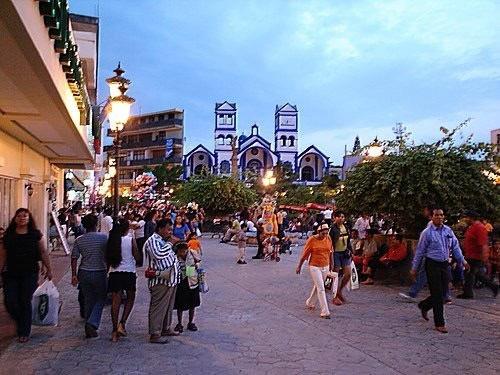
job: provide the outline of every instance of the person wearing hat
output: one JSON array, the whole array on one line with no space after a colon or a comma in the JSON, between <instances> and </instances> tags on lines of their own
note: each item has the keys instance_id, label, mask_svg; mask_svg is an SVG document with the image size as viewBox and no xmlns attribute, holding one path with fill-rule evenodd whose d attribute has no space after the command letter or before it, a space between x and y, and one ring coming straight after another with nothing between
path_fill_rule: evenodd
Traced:
<instances>
[{"instance_id":1,"label":"person wearing hat","mask_svg":"<svg viewBox=\"0 0 500 375\"><path fill-rule=\"evenodd\" d=\"M303 263L307 260L309 265L309 269L313 284L312 290L309 297L306 301L306 307L313 310L318 299L321 308L320 317L326 319L330 319L330 314L324 284L326 278L328 274L332 269L332 244L329 234L329 227L327 223L323 223L318 227L317 234L310 237L305 244L303 252L295 273L300 274Z\"/></svg>"},{"instance_id":2,"label":"person wearing hat","mask_svg":"<svg viewBox=\"0 0 500 375\"><path fill-rule=\"evenodd\" d=\"M465 235L463 246L465 258L470 266L470 270L465 273L465 279L463 293L457 296L457 298L464 299L473 299L473 289L476 279L480 281L492 290L495 298L498 294L499 286L493 282L483 274L484 263L488 260L489 253L488 240L488 233L486 228L480 220L479 214L472 210L468 210L463 213L464 220L468 225Z\"/></svg>"}]
</instances>

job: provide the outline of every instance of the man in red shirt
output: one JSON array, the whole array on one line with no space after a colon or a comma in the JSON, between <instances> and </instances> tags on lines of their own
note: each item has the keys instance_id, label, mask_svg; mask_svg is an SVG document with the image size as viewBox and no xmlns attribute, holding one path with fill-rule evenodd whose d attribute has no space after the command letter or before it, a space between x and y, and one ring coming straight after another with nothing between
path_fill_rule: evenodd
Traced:
<instances>
[{"instance_id":1,"label":"man in red shirt","mask_svg":"<svg viewBox=\"0 0 500 375\"><path fill-rule=\"evenodd\" d=\"M466 211L463 216L465 221L469 226L466 231L463 245L465 258L470 265L470 269L465 275L464 292L456 297L462 299L473 299L473 288L476 279L480 280L483 284L487 286L492 290L495 298L498 294L499 286L495 284L484 275L482 270L489 254L488 239L488 234L486 228L479 219L479 214L474 211Z\"/></svg>"}]
</instances>

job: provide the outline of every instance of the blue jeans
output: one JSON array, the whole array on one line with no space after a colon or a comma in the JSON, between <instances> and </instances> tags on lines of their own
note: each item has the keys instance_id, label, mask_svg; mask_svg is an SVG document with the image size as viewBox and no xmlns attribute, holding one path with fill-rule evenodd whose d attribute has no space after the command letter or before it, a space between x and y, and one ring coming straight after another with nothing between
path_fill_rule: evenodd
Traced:
<instances>
[{"instance_id":1,"label":"blue jeans","mask_svg":"<svg viewBox=\"0 0 500 375\"><path fill-rule=\"evenodd\" d=\"M427 277L424 262L423 262L419 269L417 273L417 276L415 282L411 285L409 290L408 295L413 298L416 298L418 294L427 284ZM444 290L443 289L445 299L450 299L450 293L449 288L447 283L446 286ZM449 266L449 273L451 269Z\"/></svg>"},{"instance_id":2,"label":"blue jeans","mask_svg":"<svg viewBox=\"0 0 500 375\"><path fill-rule=\"evenodd\" d=\"M79 284L83 295L84 303L84 316L86 320L86 323L91 325L98 330L101 321L102 313L105 304L107 293L107 273L105 270L101 271L94 271L78 270L78 276Z\"/></svg>"}]
</instances>

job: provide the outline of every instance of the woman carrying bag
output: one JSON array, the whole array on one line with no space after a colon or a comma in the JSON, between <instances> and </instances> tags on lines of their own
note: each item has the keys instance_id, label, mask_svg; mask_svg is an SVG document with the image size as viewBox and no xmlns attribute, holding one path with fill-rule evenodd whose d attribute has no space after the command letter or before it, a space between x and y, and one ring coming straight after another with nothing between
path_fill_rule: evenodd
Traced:
<instances>
[{"instance_id":1,"label":"woman carrying bag","mask_svg":"<svg viewBox=\"0 0 500 375\"><path fill-rule=\"evenodd\" d=\"M0 272L7 268L3 274L4 290L4 299L7 311L16 323L18 339L19 343L26 343L29 339L31 331L32 315L32 297L38 285L39 268L39 261L42 261L42 274L47 279L52 280L52 274L50 262L46 247L46 242L42 234L37 228L30 211L25 208L19 208L16 212L5 232L3 240L0 244Z\"/></svg>"},{"instance_id":2,"label":"woman carrying bag","mask_svg":"<svg viewBox=\"0 0 500 375\"><path fill-rule=\"evenodd\" d=\"M329 273L332 269L332 242L329 235L329 225L323 222L317 229L317 234L310 237L305 244L303 252L295 273L300 274L303 263L308 260L310 274L313 282L312 292L306 302L306 307L313 310L318 299L321 309L320 317L326 319L330 319L330 314L327 301L324 283Z\"/></svg>"}]
</instances>

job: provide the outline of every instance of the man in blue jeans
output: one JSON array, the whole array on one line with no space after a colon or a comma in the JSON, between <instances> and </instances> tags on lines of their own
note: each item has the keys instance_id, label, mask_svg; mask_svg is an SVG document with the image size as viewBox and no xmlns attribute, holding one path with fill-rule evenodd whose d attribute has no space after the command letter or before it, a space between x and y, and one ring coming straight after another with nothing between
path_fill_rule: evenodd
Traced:
<instances>
[{"instance_id":1,"label":"man in blue jeans","mask_svg":"<svg viewBox=\"0 0 500 375\"><path fill-rule=\"evenodd\" d=\"M427 279L426 275L425 266L422 265L419 270L415 282L411 285L407 294L401 292L398 295L409 302L417 303L417 296L422 289L424 289L427 284ZM445 304L450 304L452 303L450 291L448 285L444 291L444 300Z\"/></svg>"},{"instance_id":2,"label":"man in blue jeans","mask_svg":"<svg viewBox=\"0 0 500 375\"><path fill-rule=\"evenodd\" d=\"M83 296L84 304L85 332L86 338L98 337L97 331L99 327L107 293L107 267L105 259L105 255L108 237L106 234L96 232L98 219L94 214L89 214L82 218L82 224L87 232L76 239L73 248L71 258L72 280L71 282L73 286L79 286ZM81 256L81 260L77 271L77 262Z\"/></svg>"}]
</instances>

